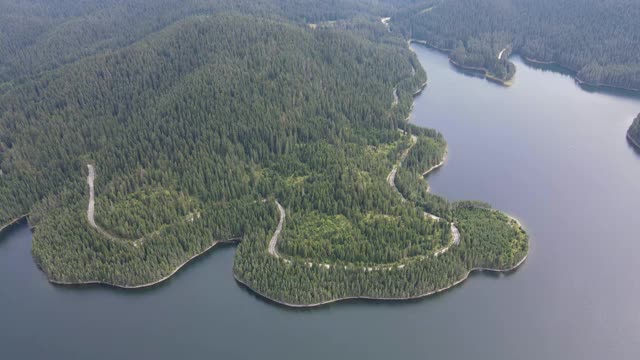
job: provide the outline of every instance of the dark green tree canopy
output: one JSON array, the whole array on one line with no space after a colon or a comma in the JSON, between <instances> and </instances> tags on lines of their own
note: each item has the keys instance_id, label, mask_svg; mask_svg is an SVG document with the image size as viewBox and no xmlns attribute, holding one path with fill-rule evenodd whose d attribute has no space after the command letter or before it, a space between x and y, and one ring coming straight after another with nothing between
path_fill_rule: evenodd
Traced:
<instances>
[{"instance_id":1,"label":"dark green tree canopy","mask_svg":"<svg viewBox=\"0 0 640 360\"><path fill-rule=\"evenodd\" d=\"M452 51L452 59L466 66L484 67L502 79L507 79L514 74L506 57L497 58L503 49L507 49L505 54L517 53L533 61L556 63L575 72L578 80L595 85L606 85L640 90L640 43L638 25L640 14L640 3L633 0L466 0L417 0L405 8L399 10L392 19L393 29L403 33L406 37L424 40L436 47Z\"/></svg>"},{"instance_id":2,"label":"dark green tree canopy","mask_svg":"<svg viewBox=\"0 0 640 360\"><path fill-rule=\"evenodd\" d=\"M255 290L277 301L306 304L354 296L403 298L423 295L461 280L474 268L509 269L521 263L528 250L528 237L514 219L476 203L453 204L429 193L422 173L442 161L447 142L437 131L417 128L405 122L415 94L426 82L426 74L400 33L388 31L379 15L393 12L394 4L380 0L318 2L307 0L233 1L177 0L97 1L36 0L17 3L0 2L0 87L0 220L2 224L26 213L34 227L33 258L52 281L68 284L98 282L127 287L143 286L167 278L183 264L223 240L241 241L234 262L235 277ZM95 171L95 219L91 218L88 184L89 164ZM278 203L287 213L277 245L280 258L268 250L282 216Z\"/></svg>"}]
</instances>

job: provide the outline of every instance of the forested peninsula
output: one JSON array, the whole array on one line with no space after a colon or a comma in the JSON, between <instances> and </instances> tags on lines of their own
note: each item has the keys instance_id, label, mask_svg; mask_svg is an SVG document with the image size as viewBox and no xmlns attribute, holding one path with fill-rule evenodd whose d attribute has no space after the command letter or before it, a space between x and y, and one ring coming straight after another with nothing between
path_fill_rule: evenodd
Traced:
<instances>
[{"instance_id":1,"label":"forested peninsula","mask_svg":"<svg viewBox=\"0 0 640 360\"><path fill-rule=\"evenodd\" d=\"M430 193L423 175L443 163L447 148L441 133L406 123L415 95L427 82L424 70L400 33L390 32L374 12L390 9L386 1L368 1L368 15L350 15L350 11L319 5L301 19L300 8L283 1L218 3L216 9L197 7L197 0L180 7L170 0L156 2L141 0L121 9L121 2L105 1L100 8L90 9L60 0L60 8L38 7L42 12L59 11L38 27L41 33L10 33L11 56L25 56L35 63L27 65L10 56L2 58L0 104L0 223L7 224L26 215L33 228L33 259L52 282L63 284L101 283L128 288L150 286L168 278L190 260L221 242L239 242L232 270L237 280L268 299L291 306L311 306L347 298L407 299L428 295L461 282L475 269L509 271L523 262L528 252L528 235L517 221L481 202L451 202ZM86 22L103 26L105 33L72 33L79 42L67 44L56 35ZM145 10L150 23L121 24L122 12ZM83 51L51 52L55 46ZM138 32L120 33L120 26L135 28ZM115 35L103 42L106 33Z\"/></svg>"},{"instance_id":2,"label":"forested peninsula","mask_svg":"<svg viewBox=\"0 0 640 360\"><path fill-rule=\"evenodd\" d=\"M640 113L634 120L627 133L627 137L632 144L638 149L640 150Z\"/></svg>"},{"instance_id":3,"label":"forested peninsula","mask_svg":"<svg viewBox=\"0 0 640 360\"><path fill-rule=\"evenodd\" d=\"M558 65L572 71L577 81L582 84L613 87L640 91L640 47L638 43L637 20L640 16L640 2L628 0L533 0L417 0L400 8L391 18L390 24L393 30L403 33L406 37L423 41L436 48L449 52L451 61L461 67L481 70L494 80L509 81L515 75L515 67L508 59L509 54L518 53L530 62Z\"/></svg>"}]
</instances>

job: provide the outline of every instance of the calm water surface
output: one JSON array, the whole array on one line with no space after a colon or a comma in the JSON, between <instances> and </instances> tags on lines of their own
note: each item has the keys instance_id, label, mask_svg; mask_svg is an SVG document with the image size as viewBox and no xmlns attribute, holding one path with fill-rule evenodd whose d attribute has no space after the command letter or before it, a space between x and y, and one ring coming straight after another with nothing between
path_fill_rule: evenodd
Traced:
<instances>
[{"instance_id":1,"label":"calm water surface","mask_svg":"<svg viewBox=\"0 0 640 360\"><path fill-rule=\"evenodd\" d=\"M640 156L625 140L625 131L640 107L638 98L584 92L566 75L534 69L515 59L518 71L514 85L507 89L453 70L443 55L416 45L415 49L429 76L429 87L416 101L413 123L442 130L449 143L448 163L430 177L433 191L452 199L483 199L521 219L533 238L529 260L514 274L506 276L475 275L462 285L443 294L415 302L402 303L344 302L313 310L290 310L265 302L235 283L232 276L233 246L215 249L157 288L137 291L116 290L104 287L67 288L50 285L30 258L31 235L26 225L16 226L0 235L0 359L16 359L211 358L222 359L465 359L640 359L640 282L637 267L640 262L638 205L640 201Z\"/></svg>"}]
</instances>

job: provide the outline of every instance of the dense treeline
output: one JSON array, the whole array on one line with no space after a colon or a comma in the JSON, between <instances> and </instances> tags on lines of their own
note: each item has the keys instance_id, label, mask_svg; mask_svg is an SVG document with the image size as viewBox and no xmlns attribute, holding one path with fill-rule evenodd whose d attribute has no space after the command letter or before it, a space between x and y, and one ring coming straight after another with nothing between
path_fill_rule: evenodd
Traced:
<instances>
[{"instance_id":1,"label":"dense treeline","mask_svg":"<svg viewBox=\"0 0 640 360\"><path fill-rule=\"evenodd\" d=\"M133 240L138 239L176 221L193 221L200 216L200 207L196 200L174 191L160 188L144 188L138 191L119 196L107 190L97 201L98 205L95 217L98 225L111 231L112 235L123 238Z\"/></svg>"},{"instance_id":2,"label":"dense treeline","mask_svg":"<svg viewBox=\"0 0 640 360\"><path fill-rule=\"evenodd\" d=\"M399 191L406 199L420 207L424 211L446 219L451 219L450 206L447 200L441 197L430 193L428 185L425 182L423 176L424 172L443 161L446 151L446 143L441 134L429 134L432 136L418 136L418 141L409 154L402 167L398 170L396 178L396 185Z\"/></svg>"},{"instance_id":3,"label":"dense treeline","mask_svg":"<svg viewBox=\"0 0 640 360\"><path fill-rule=\"evenodd\" d=\"M311 266L302 261L295 261L289 264L268 255L264 250L268 239L258 239L241 243L234 264L234 271L240 280L263 295L281 302L292 304L312 304L350 297L401 298L415 297L445 288L456 282L465 278L469 271L477 268L500 269L509 269L515 266L526 256L528 249L527 235L514 222L498 212L483 208L463 206L459 208L455 207L454 213L461 231L461 245L453 247L443 255L422 260L409 261L391 270L370 270L355 266L338 266L328 269L324 266L315 264Z\"/></svg>"},{"instance_id":4,"label":"dense treeline","mask_svg":"<svg viewBox=\"0 0 640 360\"><path fill-rule=\"evenodd\" d=\"M450 227L445 223L426 219L418 212L409 215L401 216L370 214L356 216L351 220L341 215L331 217L314 214L301 217L291 216L283 233L281 243L279 242L280 252L290 257L297 257L310 261L327 264L346 263L362 266L401 262L409 258L431 253L437 246L445 245L451 240Z\"/></svg>"},{"instance_id":5,"label":"dense treeline","mask_svg":"<svg viewBox=\"0 0 640 360\"><path fill-rule=\"evenodd\" d=\"M50 213L42 217L35 231L33 249L33 255L38 265L53 281L67 283L100 282L121 286L133 286L151 283L166 276L191 257L204 251L218 240L234 239L241 235L247 237L268 238L268 230L278 218L275 209L267 203L256 203L238 200L223 204L212 204L202 212L202 216L192 222L184 221L175 223L145 237L143 242L136 246L130 242L110 239L106 238L87 225L85 219L82 215L85 209L79 207L80 202L74 203L75 207L67 205L58 207Z\"/></svg>"},{"instance_id":6,"label":"dense treeline","mask_svg":"<svg viewBox=\"0 0 640 360\"><path fill-rule=\"evenodd\" d=\"M640 149L640 113L634 120L628 131L627 135L633 144Z\"/></svg>"},{"instance_id":7,"label":"dense treeline","mask_svg":"<svg viewBox=\"0 0 640 360\"><path fill-rule=\"evenodd\" d=\"M112 234L124 239L153 238L170 231L187 231L192 218L197 225L197 213L206 219L209 206L248 197L254 204L274 194L293 211L316 211L330 215L342 214L359 222L357 212L384 213L385 208L394 208L397 216L416 211L400 202L378 174L385 171L386 164L363 154L401 139L395 124L400 123L389 110L394 84L410 81L414 57L400 39L376 44L349 31L309 28L254 18L223 15L214 17L197 17L179 23L123 50L84 59L16 86L1 96L3 137L2 170L2 219L9 219L32 210L40 200L69 192L58 201L45 201L49 210L35 213L31 220L38 221L34 242L34 255L44 269L64 268L72 273L50 272L53 279L100 279L116 283L122 278L106 271L99 276L78 266L64 266L71 255L88 262L89 255L75 251L59 252L64 247L87 250L84 237L72 235L83 222L86 205L86 162L96 165L97 222ZM163 242L143 239L142 243L160 253L166 247L167 264L181 263L202 246L177 247L177 252ZM127 275L133 286L154 277L150 274ZM366 192L356 190L368 182L375 184ZM61 225L67 225L63 234L52 235ZM205 238L209 243L218 238L214 233ZM231 237L244 237L244 232L229 233ZM49 213L57 215L55 221L50 221ZM261 229L266 234L271 226Z\"/></svg>"},{"instance_id":8,"label":"dense treeline","mask_svg":"<svg viewBox=\"0 0 640 360\"><path fill-rule=\"evenodd\" d=\"M313 157L321 156L324 161L321 166L329 171L321 173L308 168L300 174L312 174L288 179L291 185L289 191L278 195L288 207L289 216L280 245L281 252L287 256L304 258L310 261L324 263L346 262L364 264L397 262L409 257L425 254L450 240L451 236L448 226L424 218L423 212L410 203L403 203L398 195L394 193L385 178L400 154L408 145L404 140L395 143L346 148L355 158L350 159L340 154L337 148L314 149L313 153L301 156L305 163L313 163ZM425 150L442 152L443 143ZM309 209L320 210L328 215L322 216L314 212L308 213ZM418 144L433 139L422 135ZM429 132L435 138L441 139L441 134ZM335 160L327 163L328 158ZM295 162L287 161L290 166ZM330 156L325 155L330 151Z\"/></svg>"},{"instance_id":9,"label":"dense treeline","mask_svg":"<svg viewBox=\"0 0 640 360\"><path fill-rule=\"evenodd\" d=\"M5 83L0 96L0 218L4 221L28 212L35 229L32 252L37 263L52 281L71 283L98 281L123 286L139 286L165 278L176 268L220 240L241 239L233 268L237 278L264 294L285 301L304 303L353 295L408 296L446 286L476 266L509 267L526 253L526 236L498 212L472 207L457 207L424 191L426 184L418 174L441 160L446 147L441 135L432 130L419 129L405 123L415 91L424 83L427 76L400 36L388 32L378 19L357 18L314 27L285 20L293 14L272 16L229 14L188 16L146 36L144 31L126 40L133 43L72 54L68 60L34 66ZM425 209L456 221L464 231L463 244L435 259L432 250L450 242L451 230L447 223L424 218ZM275 200L285 205L288 214L278 251L293 261L291 265L267 253L268 242L279 220ZM106 237L87 223L87 164L95 165L96 222L113 237ZM398 128L418 137L396 178L397 187L410 201L403 201L385 179L408 145L408 138ZM363 273L361 265L394 264L394 271ZM341 263L328 272L306 263ZM87 20L82 8L95 3L79 3L76 17ZM158 15L166 4L149 10ZM397 88L398 103L394 106L393 88Z\"/></svg>"},{"instance_id":10,"label":"dense treeline","mask_svg":"<svg viewBox=\"0 0 640 360\"><path fill-rule=\"evenodd\" d=\"M576 72L577 79L586 83L640 89L640 41L638 37L637 20L640 16L640 3L632 0L540 0L536 1L522 0L415 0L413 4L400 10L392 19L392 27L411 38L425 40L433 46L451 51L452 60L466 66L484 68L500 79L509 79L513 74L513 65L506 60L508 54L516 52L531 60L557 63ZM502 57L498 59L502 49L506 49Z\"/></svg>"},{"instance_id":11,"label":"dense treeline","mask_svg":"<svg viewBox=\"0 0 640 360\"><path fill-rule=\"evenodd\" d=\"M379 15L391 12L391 2L383 0L331 0L327 1L305 0L267 0L263 1L245 0L108 0L101 1L88 0L0 0L0 83L60 66L83 57L126 46L181 19L196 15L210 15L230 11L277 19L290 19L297 22L312 23L350 18L357 14L368 13Z\"/></svg>"},{"instance_id":12,"label":"dense treeline","mask_svg":"<svg viewBox=\"0 0 640 360\"><path fill-rule=\"evenodd\" d=\"M308 172L310 167L332 160L338 169L341 163L324 154L338 151L344 158L350 149L335 148L330 143L356 141L351 147L398 138L386 110L391 97L388 90L399 77L410 72L408 60L393 56L393 50L381 49L375 57L364 41L327 31L311 31L264 22L251 26L234 18L219 17L215 19L202 18L179 24L147 41L119 52L89 59L54 73L46 74L2 97L3 155L1 166L4 174L2 190L6 196L17 196L22 186L10 186L9 182L29 179L38 185L25 187L25 192L39 191L22 201L3 202L4 219L12 216L7 210L49 193L48 187L62 185L85 170L80 161L98 160L98 189L115 179L136 174L149 186L156 184L168 185L178 179L184 181L175 188L219 200L252 192L263 178L256 178L255 163L271 164L278 172ZM351 121L372 126L371 131L346 126ZM349 97L335 98L340 88L354 89ZM388 70L377 75L367 68L383 68ZM201 157L201 161L192 163L184 160ZM349 54L362 51L359 60ZM309 147L297 147L295 143L309 143ZM313 156L300 161L297 156Z\"/></svg>"}]
</instances>

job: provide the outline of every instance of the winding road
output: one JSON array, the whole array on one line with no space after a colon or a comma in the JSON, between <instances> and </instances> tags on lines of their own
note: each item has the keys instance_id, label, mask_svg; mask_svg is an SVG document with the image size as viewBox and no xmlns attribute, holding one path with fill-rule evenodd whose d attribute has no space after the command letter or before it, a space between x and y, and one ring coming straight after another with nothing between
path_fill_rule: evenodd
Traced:
<instances>
[{"instance_id":1,"label":"winding road","mask_svg":"<svg viewBox=\"0 0 640 360\"><path fill-rule=\"evenodd\" d=\"M88 170L87 183L89 187L89 201L87 211L87 219L90 225L95 229L101 234L106 237L112 240L117 240L117 238L110 234L95 223L95 196L94 183L96 175L95 169L93 165L87 164Z\"/></svg>"},{"instance_id":2,"label":"winding road","mask_svg":"<svg viewBox=\"0 0 640 360\"><path fill-rule=\"evenodd\" d=\"M131 242L136 247L141 246L147 236L159 233L159 230L146 235L138 239L133 240L119 237L113 235L98 225L95 220L95 190L94 183L96 176L95 166L88 164L88 170L87 183L89 187L89 201L87 211L87 219L90 225L102 235L111 240L118 241L116 240ZM188 214L185 219L192 222L197 215L198 219L201 216L197 213L195 214ZM237 241L236 237L231 239L216 241L219 242L224 242Z\"/></svg>"},{"instance_id":3,"label":"winding road","mask_svg":"<svg viewBox=\"0 0 640 360\"><path fill-rule=\"evenodd\" d=\"M268 251L269 254L290 264L291 261L281 256L277 250L277 243L284 224L286 214L285 210L277 200L275 202L278 208L280 216L279 222L273 235L269 242ZM397 188L395 184L395 179L399 168L417 142L417 136L411 135L411 143L409 147L403 151L398 161L393 167L387 177L388 184L393 188L395 192L399 194L403 202L408 201ZM453 245L459 245L460 241L460 232L453 222L450 223L452 236L452 240L450 244L443 248L436 251L433 255L436 256L443 254ZM446 153L441 161L424 172L423 177L444 164L446 159ZM395 107L399 101L397 87L393 88L393 99L391 107ZM364 267L364 271L381 270L388 270L393 267ZM442 221L443 219L430 213L424 212L424 216L436 221ZM382 18L381 21L387 28L390 18ZM414 95L419 94L426 84L426 81L421 87ZM328 264L317 264L328 269L332 266ZM415 75L415 68L412 67L412 75ZM305 263L312 267L314 264L310 262ZM404 134L406 134L405 130L397 129ZM499 58L506 49L506 48L499 54ZM404 265L399 265L398 268L404 267Z\"/></svg>"},{"instance_id":4,"label":"winding road","mask_svg":"<svg viewBox=\"0 0 640 360\"><path fill-rule=\"evenodd\" d=\"M393 98L392 107L394 107L398 104L399 100L398 96L397 87L395 87L393 91Z\"/></svg>"},{"instance_id":5,"label":"winding road","mask_svg":"<svg viewBox=\"0 0 640 360\"><path fill-rule=\"evenodd\" d=\"M285 210L277 200L275 202L278 208L280 216L279 222L273 235L269 242L268 250L269 254L277 258L282 259L289 264L291 261L279 255L277 248L277 243L284 224L286 214ZM417 142L417 136L411 135L411 143L409 147L403 151L398 162L392 168L386 179L388 183L401 198L403 202L408 201L397 188L395 182L396 175L403 162ZM450 223L452 236L452 240L450 244L445 247L434 252L434 256L438 256L448 251L452 245L460 245L460 234L459 230L454 223ZM446 159L446 153L441 161L424 172L422 176L426 176L431 172L444 164ZM436 221L441 221L444 219L424 211L424 216ZM365 267L364 271L381 270L388 270L392 267ZM394 88L393 94L394 98L392 103L392 107L398 104L397 88ZM328 264L317 264L328 269L332 266ZM313 266L313 263L307 262L308 266ZM405 135L405 131L397 129ZM404 267L404 264L397 267L400 268Z\"/></svg>"},{"instance_id":6,"label":"winding road","mask_svg":"<svg viewBox=\"0 0 640 360\"><path fill-rule=\"evenodd\" d=\"M277 244L284 225L286 214L284 207L276 200L275 203L279 212L279 222L269 242L268 249L269 254L288 263L292 262L280 255L277 250ZM387 181L394 191L398 193L403 202L409 201L399 191L395 184L395 178L398 170L410 152L417 142L417 136L411 135L411 143L409 147L403 151L398 161L393 167L387 177ZM460 245L460 232L454 223L450 223L450 227L452 235L452 240L450 244L445 247L434 252L436 257L445 253L454 245ZM365 267L361 268L365 271L382 270L390 270L394 267L401 269L405 265L399 265L395 266L387 266ZM423 173L423 177L427 175L432 171L443 165L445 161L446 155L441 161ZM443 219L430 213L424 212L424 216L436 221L443 221ZM332 268L330 264L325 264L319 263L318 265L328 269ZM310 267L315 264L311 262L305 262Z\"/></svg>"},{"instance_id":7,"label":"winding road","mask_svg":"<svg viewBox=\"0 0 640 360\"><path fill-rule=\"evenodd\" d=\"M387 181L392 188L401 196L403 202L408 200L400 193L395 184L395 179L397 172L413 147L414 147L417 142L417 138L415 135L411 135L411 144L402 154L398 162L393 167L391 171L387 177ZM435 252L434 255L437 256L442 254L449 250L452 245L459 245L460 241L460 234L459 230L454 223L451 223L452 242L447 246ZM442 160L437 164L433 166L423 173L422 176L425 177L431 172L440 167L445 163L446 157L446 153ZM433 214L424 211L424 216L440 222L443 219Z\"/></svg>"},{"instance_id":8,"label":"winding road","mask_svg":"<svg viewBox=\"0 0 640 360\"><path fill-rule=\"evenodd\" d=\"M95 170L92 165L88 164L88 172L87 183L89 187L89 202L87 212L87 217L89 222L94 228L98 229L94 216L95 216L95 197L94 190Z\"/></svg>"},{"instance_id":9,"label":"winding road","mask_svg":"<svg viewBox=\"0 0 640 360\"><path fill-rule=\"evenodd\" d=\"M270 255L274 256L277 258L281 258L277 250L277 241L279 240L279 236L282 230L286 215L285 209L276 199L275 204L277 205L280 217L279 218L279 222L273 235L269 243L268 251ZM286 258L285 261L289 261Z\"/></svg>"},{"instance_id":10,"label":"winding road","mask_svg":"<svg viewBox=\"0 0 640 360\"><path fill-rule=\"evenodd\" d=\"M90 225L104 236L113 240L118 240L118 238L112 235L98 225L95 220L95 190L94 183L96 176L94 165L88 164L88 170L87 183L89 187L89 201L87 211L87 219ZM283 227L286 215L284 207L276 200L275 203L278 208L280 216L278 225L269 243L269 254L281 259L281 257L277 251L277 242ZM221 240L216 241L216 243L221 242L235 242L241 240L238 238L231 238L233 239ZM135 247L142 244L143 238L133 241ZM189 218L193 221L192 217Z\"/></svg>"},{"instance_id":11,"label":"winding road","mask_svg":"<svg viewBox=\"0 0 640 360\"><path fill-rule=\"evenodd\" d=\"M400 158L398 162L394 165L391 171L387 177L387 181L392 188L399 194L403 202L407 201L405 197L400 193L395 184L395 178L398 170L404 160L408 155L410 151L417 142L417 138L415 135L411 135L411 143L409 147L402 153ZM404 131L400 130L404 135Z\"/></svg>"},{"instance_id":12,"label":"winding road","mask_svg":"<svg viewBox=\"0 0 640 360\"><path fill-rule=\"evenodd\" d=\"M498 55L498 59L501 60L502 58L503 53L507 50L507 48L503 48L505 49L502 49Z\"/></svg>"}]
</instances>

